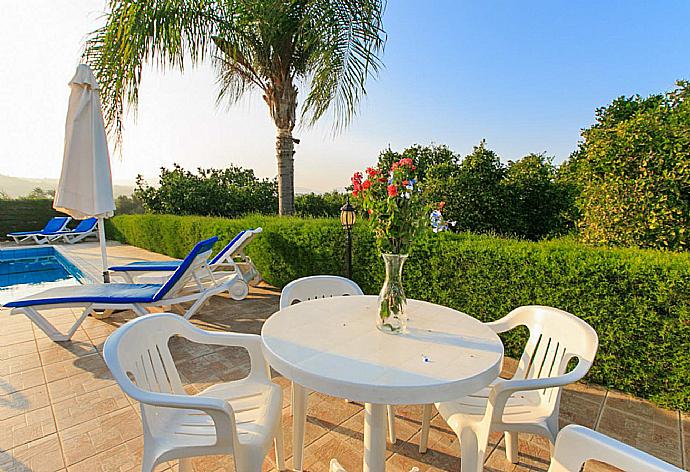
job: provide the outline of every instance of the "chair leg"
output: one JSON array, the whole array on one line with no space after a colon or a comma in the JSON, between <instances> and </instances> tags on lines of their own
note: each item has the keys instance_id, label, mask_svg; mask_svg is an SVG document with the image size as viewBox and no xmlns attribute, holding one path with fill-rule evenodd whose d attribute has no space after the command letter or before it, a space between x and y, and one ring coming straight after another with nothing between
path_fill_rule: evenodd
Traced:
<instances>
[{"instance_id":1,"label":"chair leg","mask_svg":"<svg viewBox=\"0 0 690 472\"><path fill-rule=\"evenodd\" d=\"M388 431L389 440L391 444L395 444L397 440L395 426L395 411L393 406L389 405L387 407Z\"/></svg>"},{"instance_id":2,"label":"chair leg","mask_svg":"<svg viewBox=\"0 0 690 472\"><path fill-rule=\"evenodd\" d=\"M506 456L509 462L516 464L519 462L518 453L519 447L518 432L511 432L507 431L504 433L506 448Z\"/></svg>"},{"instance_id":3,"label":"chair leg","mask_svg":"<svg viewBox=\"0 0 690 472\"><path fill-rule=\"evenodd\" d=\"M430 427L430 422L432 414L432 404L426 404L423 406L422 419L422 423L419 450L420 453L426 453L428 446L428 438Z\"/></svg>"},{"instance_id":4,"label":"chair leg","mask_svg":"<svg viewBox=\"0 0 690 472\"><path fill-rule=\"evenodd\" d=\"M296 471L301 471L303 463L304 441L304 437L306 422L306 415L308 399L308 390L298 384L293 383L293 460L294 464L293 466Z\"/></svg>"},{"instance_id":5,"label":"chair leg","mask_svg":"<svg viewBox=\"0 0 690 472\"><path fill-rule=\"evenodd\" d=\"M461 472L482 472L483 467L484 453L485 446L480 448L479 443L479 439L476 431L469 427L463 427L460 437L461 455Z\"/></svg>"},{"instance_id":6,"label":"chair leg","mask_svg":"<svg viewBox=\"0 0 690 472\"><path fill-rule=\"evenodd\" d=\"M239 472L261 472L264 459L264 457L258 454L247 451L237 450L239 451L234 451L235 470Z\"/></svg>"},{"instance_id":7,"label":"chair leg","mask_svg":"<svg viewBox=\"0 0 690 472\"><path fill-rule=\"evenodd\" d=\"M282 417L281 421L278 427L274 440L276 463L277 469L280 471L286 471L285 458L284 443L282 423Z\"/></svg>"}]
</instances>

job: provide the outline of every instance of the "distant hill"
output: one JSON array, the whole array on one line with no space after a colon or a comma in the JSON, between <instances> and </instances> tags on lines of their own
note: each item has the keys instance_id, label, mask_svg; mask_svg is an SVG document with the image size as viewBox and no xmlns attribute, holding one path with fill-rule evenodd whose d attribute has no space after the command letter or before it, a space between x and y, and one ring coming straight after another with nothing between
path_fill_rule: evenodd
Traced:
<instances>
[{"instance_id":1,"label":"distant hill","mask_svg":"<svg viewBox=\"0 0 690 472\"><path fill-rule=\"evenodd\" d=\"M34 179L13 177L0 174L0 191L5 193L12 198L15 198L27 195L36 187L46 190L55 190L59 179ZM114 185L113 188L114 196L124 195L128 195L132 194L134 186Z\"/></svg>"}]
</instances>

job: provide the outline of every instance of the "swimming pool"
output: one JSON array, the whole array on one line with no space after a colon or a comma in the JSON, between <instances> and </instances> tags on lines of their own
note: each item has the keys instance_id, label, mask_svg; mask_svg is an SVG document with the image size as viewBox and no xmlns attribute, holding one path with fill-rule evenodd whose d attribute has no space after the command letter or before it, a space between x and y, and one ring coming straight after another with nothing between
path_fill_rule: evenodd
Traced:
<instances>
[{"instance_id":1,"label":"swimming pool","mask_svg":"<svg viewBox=\"0 0 690 472\"><path fill-rule=\"evenodd\" d=\"M86 279L83 273L57 250L53 247L32 247L30 248L16 248L0 249L0 304L44 290L48 288L82 284Z\"/></svg>"}]
</instances>

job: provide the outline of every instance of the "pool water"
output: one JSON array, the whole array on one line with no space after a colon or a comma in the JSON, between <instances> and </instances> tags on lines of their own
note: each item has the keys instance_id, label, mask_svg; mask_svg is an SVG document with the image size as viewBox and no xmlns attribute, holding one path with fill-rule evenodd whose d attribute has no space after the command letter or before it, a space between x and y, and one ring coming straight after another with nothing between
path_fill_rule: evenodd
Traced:
<instances>
[{"instance_id":1,"label":"pool water","mask_svg":"<svg viewBox=\"0 0 690 472\"><path fill-rule=\"evenodd\" d=\"M86 279L80 270L53 247L37 247L35 248L9 249L0 249L0 304L39 292L48 288L75 285L80 284Z\"/></svg>"}]
</instances>

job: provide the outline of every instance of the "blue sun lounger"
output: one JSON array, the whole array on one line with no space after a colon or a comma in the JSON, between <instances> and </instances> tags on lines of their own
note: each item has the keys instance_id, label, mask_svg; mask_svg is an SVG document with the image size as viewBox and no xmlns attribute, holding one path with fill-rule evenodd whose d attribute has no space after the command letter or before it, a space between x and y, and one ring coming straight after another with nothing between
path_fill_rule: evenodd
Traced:
<instances>
[{"instance_id":1,"label":"blue sun lounger","mask_svg":"<svg viewBox=\"0 0 690 472\"><path fill-rule=\"evenodd\" d=\"M98 220L97 218L88 218L79 222L79 223L73 230L64 230L49 236L51 242L56 241L61 239L65 242L71 244L81 241L91 236L98 238L98 232L97 228Z\"/></svg>"},{"instance_id":2,"label":"blue sun lounger","mask_svg":"<svg viewBox=\"0 0 690 472\"><path fill-rule=\"evenodd\" d=\"M64 231L65 228L71 219L70 217L55 217L48 221L48 222L43 229L35 231L13 232L6 235L12 238L15 243L19 244L25 241L33 240L37 244L44 244L50 242L50 237L54 236Z\"/></svg>"},{"instance_id":3,"label":"blue sun lounger","mask_svg":"<svg viewBox=\"0 0 690 472\"><path fill-rule=\"evenodd\" d=\"M235 236L225 247L207 263L212 277L224 276L235 273L240 275L247 284L259 277L259 273L249 257L244 254L244 249L256 236L262 232L262 228L243 230ZM181 264L181 260L171 260L169 261L146 261L134 262L120 266L110 266L109 270L124 277L129 282L135 282L140 276L158 272L172 272Z\"/></svg>"},{"instance_id":4,"label":"blue sun lounger","mask_svg":"<svg viewBox=\"0 0 690 472\"><path fill-rule=\"evenodd\" d=\"M190 281L197 277L196 273L207 269L207 263L217 236L198 243L163 284L88 284L84 285L52 288L5 304L4 307L12 308L11 315L24 314L41 329L54 341L68 341L87 316L96 310L132 309L138 317L148 313L147 307L157 307L178 306L182 303L193 302L192 306L183 313L186 320L192 317L209 298L224 291L228 291L240 281L239 277L229 277L221 283L206 287L202 290L190 290ZM83 307L83 312L64 335L41 313L46 310Z\"/></svg>"}]
</instances>

